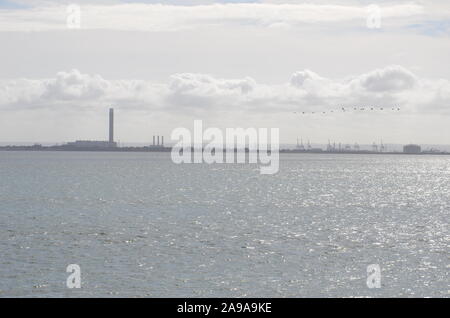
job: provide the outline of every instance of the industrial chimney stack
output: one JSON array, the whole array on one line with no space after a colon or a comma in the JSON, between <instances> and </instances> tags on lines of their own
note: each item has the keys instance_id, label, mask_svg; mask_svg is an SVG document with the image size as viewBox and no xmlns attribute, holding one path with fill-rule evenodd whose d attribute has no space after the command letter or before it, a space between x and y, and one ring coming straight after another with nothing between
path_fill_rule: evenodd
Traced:
<instances>
[{"instance_id":1,"label":"industrial chimney stack","mask_svg":"<svg viewBox=\"0 0 450 318\"><path fill-rule=\"evenodd\" d=\"M164 147L164 136L154 135L153 136L153 142L152 146L155 147Z\"/></svg>"},{"instance_id":2,"label":"industrial chimney stack","mask_svg":"<svg viewBox=\"0 0 450 318\"><path fill-rule=\"evenodd\" d=\"M109 110L109 143L112 144L114 143L114 110L115 109L111 108Z\"/></svg>"}]
</instances>

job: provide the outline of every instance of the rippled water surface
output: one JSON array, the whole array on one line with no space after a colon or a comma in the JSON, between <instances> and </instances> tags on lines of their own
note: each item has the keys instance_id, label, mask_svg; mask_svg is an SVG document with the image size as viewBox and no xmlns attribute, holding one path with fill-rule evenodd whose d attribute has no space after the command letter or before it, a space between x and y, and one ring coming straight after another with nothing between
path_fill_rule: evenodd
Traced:
<instances>
[{"instance_id":1,"label":"rippled water surface","mask_svg":"<svg viewBox=\"0 0 450 318\"><path fill-rule=\"evenodd\" d=\"M450 243L449 225L450 207L450 156L281 154L280 172L274 176L260 175L256 165L216 165L196 164L174 165L166 153L4 152L0 152L0 297L21 296L124 297L265 297L345 296L350 297L401 296L406 297L432 296L449 297ZM67 264L80 264L82 289L67 289ZM380 264L382 288L370 290L366 284L368 264Z\"/></svg>"}]
</instances>

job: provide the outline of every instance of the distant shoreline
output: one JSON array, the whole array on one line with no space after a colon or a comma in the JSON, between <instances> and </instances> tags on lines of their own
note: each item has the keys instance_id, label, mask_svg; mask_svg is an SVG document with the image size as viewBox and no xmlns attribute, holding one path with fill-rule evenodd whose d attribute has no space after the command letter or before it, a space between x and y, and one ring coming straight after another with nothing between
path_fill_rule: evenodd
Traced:
<instances>
[{"instance_id":1,"label":"distant shoreline","mask_svg":"<svg viewBox=\"0 0 450 318\"><path fill-rule=\"evenodd\" d=\"M37 145L33 146L0 146L0 151L26 151L37 152L35 151L44 152L48 151L65 152L172 152L172 147L151 146L141 147L100 147L96 148L90 147L78 147L56 146L44 146ZM354 151L333 151L317 149L309 150L287 149L280 149L278 153L291 154L348 154L363 155L367 154L378 155L450 155L450 152L427 152L415 153L393 152L377 152L368 150ZM233 152L239 152L235 148ZM248 148L244 152L249 153Z\"/></svg>"}]
</instances>

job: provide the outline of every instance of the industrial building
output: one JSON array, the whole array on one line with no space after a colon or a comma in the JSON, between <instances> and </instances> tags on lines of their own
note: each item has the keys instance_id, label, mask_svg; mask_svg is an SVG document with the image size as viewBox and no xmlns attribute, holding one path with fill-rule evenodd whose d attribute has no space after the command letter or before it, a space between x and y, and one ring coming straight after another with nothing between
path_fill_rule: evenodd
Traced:
<instances>
[{"instance_id":1,"label":"industrial building","mask_svg":"<svg viewBox=\"0 0 450 318\"><path fill-rule=\"evenodd\" d=\"M421 147L418 145L413 144L409 144L404 146L403 147L403 153L410 154L420 154L421 152Z\"/></svg>"},{"instance_id":2,"label":"industrial building","mask_svg":"<svg viewBox=\"0 0 450 318\"><path fill-rule=\"evenodd\" d=\"M74 142L70 142L63 146L66 146L64 147L79 148L116 148L117 144L114 140L114 109L110 107L109 112L109 140L107 141L102 141L82 140L78 140Z\"/></svg>"},{"instance_id":3,"label":"industrial building","mask_svg":"<svg viewBox=\"0 0 450 318\"><path fill-rule=\"evenodd\" d=\"M110 148L111 146L110 142L108 141L102 141L82 140L76 140L78 141L66 143L68 144L65 145L70 147L87 148Z\"/></svg>"}]
</instances>

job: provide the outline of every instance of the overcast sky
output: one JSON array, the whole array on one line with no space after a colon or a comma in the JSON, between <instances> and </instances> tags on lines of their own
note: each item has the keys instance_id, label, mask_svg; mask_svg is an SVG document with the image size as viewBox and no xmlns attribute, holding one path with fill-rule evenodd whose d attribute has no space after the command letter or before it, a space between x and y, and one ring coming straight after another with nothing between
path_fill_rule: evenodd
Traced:
<instances>
[{"instance_id":1,"label":"overcast sky","mask_svg":"<svg viewBox=\"0 0 450 318\"><path fill-rule=\"evenodd\" d=\"M368 28L367 23L370 1L162 1L0 1L0 142L60 142L78 139L107 139L107 109L112 105L116 110L116 138L123 142L149 142L154 134L165 135L167 142L172 129L179 127L192 128L194 119L203 119L205 127L279 127L281 143L294 143L297 136L319 143L326 143L328 139L344 143L370 143L381 140L388 143L450 144L450 1L377 1L381 11L381 28ZM77 3L81 9L81 29L67 28L69 3ZM342 107L351 108L356 107L384 107L384 111L338 111ZM394 106L402 110L391 111Z\"/></svg>"}]
</instances>

